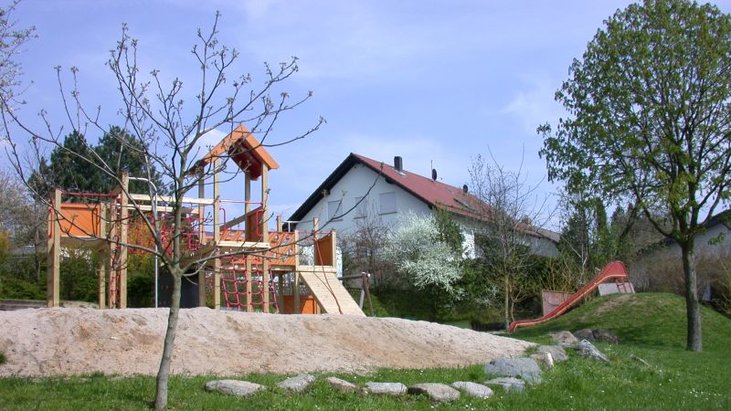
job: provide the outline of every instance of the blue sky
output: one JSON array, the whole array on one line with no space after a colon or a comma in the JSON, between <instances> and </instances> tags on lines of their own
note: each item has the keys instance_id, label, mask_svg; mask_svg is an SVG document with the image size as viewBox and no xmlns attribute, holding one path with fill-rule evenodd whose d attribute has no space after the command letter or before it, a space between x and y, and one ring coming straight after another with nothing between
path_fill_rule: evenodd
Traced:
<instances>
[{"instance_id":1,"label":"blue sky","mask_svg":"<svg viewBox=\"0 0 731 411\"><path fill-rule=\"evenodd\" d=\"M284 138L309 127L322 115L328 124L307 140L269 150L282 167L271 174L271 207L287 217L351 151L390 163L395 155L403 156L405 169L428 176L432 163L443 182L457 186L469 182L468 167L475 155L491 153L506 169L517 170L521 165L529 184L541 184L541 194L548 195L558 189L545 181L545 163L536 154L543 143L534 130L541 122L555 122L564 112L553 100L554 92L567 77L572 58L579 58L603 20L631 2L618 0L572 1L513 1L407 0L403 1L187 0L112 1L108 0L23 0L15 14L19 26L35 26L38 37L29 43L21 57L26 85L24 115L31 120L41 107L61 123L59 96L53 66L78 67L82 100L93 107L100 104L111 125L118 105L112 75L104 65L121 32L121 23L128 23L131 35L140 40L142 66L194 85L195 64L190 53L197 29L210 27L216 9L222 12L220 40L242 53L234 72L261 78L264 60L275 64L296 55L300 60L300 71L287 87L294 96L313 90L315 95L307 104L280 121L275 132ZM723 11L731 11L731 0L715 2ZM229 187L224 196L241 198L244 194Z\"/></svg>"}]
</instances>

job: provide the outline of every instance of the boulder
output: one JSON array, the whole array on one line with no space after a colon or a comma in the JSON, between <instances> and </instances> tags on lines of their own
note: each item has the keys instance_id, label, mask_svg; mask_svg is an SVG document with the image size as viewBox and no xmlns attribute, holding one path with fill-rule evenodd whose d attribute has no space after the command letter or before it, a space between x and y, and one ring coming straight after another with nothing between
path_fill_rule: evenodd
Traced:
<instances>
[{"instance_id":1,"label":"boulder","mask_svg":"<svg viewBox=\"0 0 731 411\"><path fill-rule=\"evenodd\" d=\"M545 352L538 352L531 355L530 358L534 359L538 364L548 369L554 368L554 361L551 353Z\"/></svg>"},{"instance_id":2,"label":"boulder","mask_svg":"<svg viewBox=\"0 0 731 411\"><path fill-rule=\"evenodd\" d=\"M607 356L600 351L590 342L586 340L581 340L577 347L577 352L584 357L591 358L608 363L610 362Z\"/></svg>"},{"instance_id":3,"label":"boulder","mask_svg":"<svg viewBox=\"0 0 731 411\"><path fill-rule=\"evenodd\" d=\"M456 389L445 384L437 383L421 383L408 387L408 394L427 394L432 401L441 403L454 401L460 398L460 392Z\"/></svg>"},{"instance_id":4,"label":"boulder","mask_svg":"<svg viewBox=\"0 0 731 411\"><path fill-rule=\"evenodd\" d=\"M606 329L593 329L592 332L594 339L594 341L598 341L616 344L619 343L619 337L612 332Z\"/></svg>"},{"instance_id":5,"label":"boulder","mask_svg":"<svg viewBox=\"0 0 731 411\"><path fill-rule=\"evenodd\" d=\"M511 377L503 377L494 379L485 382L486 385L495 385L500 386L507 392L516 392L520 393L524 391L525 387L525 381L517 378Z\"/></svg>"},{"instance_id":6,"label":"boulder","mask_svg":"<svg viewBox=\"0 0 731 411\"><path fill-rule=\"evenodd\" d=\"M593 330L589 329L579 329L581 330L574 331L573 335L580 341L581 340L594 341L594 337Z\"/></svg>"},{"instance_id":7,"label":"boulder","mask_svg":"<svg viewBox=\"0 0 731 411\"><path fill-rule=\"evenodd\" d=\"M559 331L550 334L551 338L558 344L563 347L573 347L577 345L579 341L571 332L567 331ZM556 358L553 359L558 361Z\"/></svg>"},{"instance_id":8,"label":"boulder","mask_svg":"<svg viewBox=\"0 0 731 411\"><path fill-rule=\"evenodd\" d=\"M368 392L374 394L378 394L398 396L407 392L407 388L404 384L400 383L384 382L367 382L366 385Z\"/></svg>"},{"instance_id":9,"label":"boulder","mask_svg":"<svg viewBox=\"0 0 731 411\"><path fill-rule=\"evenodd\" d=\"M301 392L305 390L314 382L316 378L312 375L308 374L301 374L294 377L289 378L279 383L278 387L291 392Z\"/></svg>"},{"instance_id":10,"label":"boulder","mask_svg":"<svg viewBox=\"0 0 731 411\"><path fill-rule=\"evenodd\" d=\"M550 346L543 345L539 346L536 352L539 353L550 353L554 362L562 362L568 360L568 356L565 350L562 346L558 345L554 345Z\"/></svg>"},{"instance_id":11,"label":"boulder","mask_svg":"<svg viewBox=\"0 0 731 411\"><path fill-rule=\"evenodd\" d=\"M459 381L450 384L455 388L465 392L465 394L471 397L482 398L490 398L494 394L492 389L484 385L472 382Z\"/></svg>"},{"instance_id":12,"label":"boulder","mask_svg":"<svg viewBox=\"0 0 731 411\"><path fill-rule=\"evenodd\" d=\"M347 381L336 377L327 377L327 381L330 385L330 386L339 391L344 392L352 392L358 390L358 386Z\"/></svg>"},{"instance_id":13,"label":"boulder","mask_svg":"<svg viewBox=\"0 0 731 411\"><path fill-rule=\"evenodd\" d=\"M225 394L243 397L248 397L260 390L265 389L265 386L250 382L235 380L213 380L206 383L205 388L208 391L220 392Z\"/></svg>"},{"instance_id":14,"label":"boulder","mask_svg":"<svg viewBox=\"0 0 731 411\"><path fill-rule=\"evenodd\" d=\"M519 377L529 383L536 384L541 382L541 370L535 360L530 358L498 358L485 365L485 372L493 375L509 377Z\"/></svg>"}]
</instances>

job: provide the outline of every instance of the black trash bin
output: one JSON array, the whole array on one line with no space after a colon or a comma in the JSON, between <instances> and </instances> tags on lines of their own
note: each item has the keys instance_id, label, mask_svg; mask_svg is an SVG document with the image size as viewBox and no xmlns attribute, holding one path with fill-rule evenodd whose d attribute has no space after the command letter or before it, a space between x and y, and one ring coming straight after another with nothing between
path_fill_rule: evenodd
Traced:
<instances>
[{"instance_id":1,"label":"black trash bin","mask_svg":"<svg viewBox=\"0 0 731 411\"><path fill-rule=\"evenodd\" d=\"M181 281L181 293L180 308L193 308L198 307L199 291L197 281L197 275L194 275L195 269L188 271L183 277ZM159 269L158 290L158 307L170 307L172 299L173 283L173 277L167 269L163 268Z\"/></svg>"}]
</instances>

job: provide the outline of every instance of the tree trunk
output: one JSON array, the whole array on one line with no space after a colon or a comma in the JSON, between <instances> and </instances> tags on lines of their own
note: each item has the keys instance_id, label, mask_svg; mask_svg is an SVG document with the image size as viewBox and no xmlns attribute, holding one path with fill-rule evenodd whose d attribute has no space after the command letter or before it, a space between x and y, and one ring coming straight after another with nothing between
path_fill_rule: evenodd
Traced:
<instances>
[{"instance_id":1,"label":"tree trunk","mask_svg":"<svg viewBox=\"0 0 731 411\"><path fill-rule=\"evenodd\" d=\"M702 352L702 337L700 307L698 297L696 267L694 252L694 240L689 242L681 243L683 269L685 282L687 321L687 349L691 351Z\"/></svg>"},{"instance_id":2,"label":"tree trunk","mask_svg":"<svg viewBox=\"0 0 731 411\"><path fill-rule=\"evenodd\" d=\"M164 343L163 352L157 377L155 408L157 410L162 410L166 409L168 400L168 385L171 361L176 333L179 310L180 306L181 284L182 274L179 269L171 269L171 273L173 277L173 290L171 298L168 321Z\"/></svg>"},{"instance_id":3,"label":"tree trunk","mask_svg":"<svg viewBox=\"0 0 731 411\"><path fill-rule=\"evenodd\" d=\"M510 323L510 296L509 281L509 277L506 275L504 279L504 309L505 329L508 330Z\"/></svg>"}]
</instances>

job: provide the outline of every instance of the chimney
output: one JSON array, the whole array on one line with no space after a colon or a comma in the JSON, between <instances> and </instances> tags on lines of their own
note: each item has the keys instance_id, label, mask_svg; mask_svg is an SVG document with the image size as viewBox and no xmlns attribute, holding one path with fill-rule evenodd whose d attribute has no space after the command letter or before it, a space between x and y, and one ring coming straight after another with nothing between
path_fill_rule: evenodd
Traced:
<instances>
[{"instance_id":1,"label":"chimney","mask_svg":"<svg viewBox=\"0 0 731 411\"><path fill-rule=\"evenodd\" d=\"M395 156L394 159L394 169L398 172L402 172L403 170L403 161L401 156Z\"/></svg>"},{"instance_id":2,"label":"chimney","mask_svg":"<svg viewBox=\"0 0 731 411\"><path fill-rule=\"evenodd\" d=\"M431 171L432 176L432 180L435 181L437 180L437 170L433 168L432 169L432 173Z\"/></svg>"}]
</instances>

